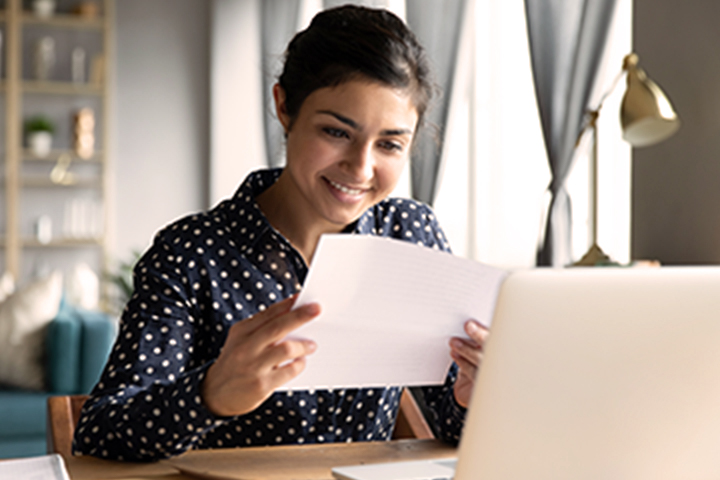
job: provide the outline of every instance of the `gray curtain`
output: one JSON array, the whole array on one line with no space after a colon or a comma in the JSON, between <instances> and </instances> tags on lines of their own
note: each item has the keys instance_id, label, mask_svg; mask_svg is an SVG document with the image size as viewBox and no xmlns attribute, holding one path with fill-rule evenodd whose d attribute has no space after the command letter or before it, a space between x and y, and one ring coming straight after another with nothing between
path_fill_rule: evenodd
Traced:
<instances>
[{"instance_id":1,"label":"gray curtain","mask_svg":"<svg viewBox=\"0 0 720 480\"><path fill-rule=\"evenodd\" d=\"M564 185L573 159L576 141L584 125L586 111L590 108L589 101L613 16L616 0L525 0L526 16L531 57L536 93L547 154L553 179L548 189L551 195L550 207L547 211L543 237L538 248L536 263L540 266L564 266L571 262L571 212L570 199Z\"/></svg>"},{"instance_id":2,"label":"gray curtain","mask_svg":"<svg viewBox=\"0 0 720 480\"><path fill-rule=\"evenodd\" d=\"M282 127L276 117L272 92L272 88L281 72L285 49L291 38L296 32L300 8L300 0L262 0L261 5L263 93L265 139L268 165L272 167L284 165L284 133Z\"/></svg>"},{"instance_id":3,"label":"gray curtain","mask_svg":"<svg viewBox=\"0 0 720 480\"><path fill-rule=\"evenodd\" d=\"M439 178L442 144L444 138L456 62L462 22L466 9L467 0L411 0L406 2L406 15L408 24L426 50L432 65L436 83L443 95L434 101L426 115L426 127L420 131L415 144L411 162L411 189L413 198L432 205L435 199Z\"/></svg>"}]
</instances>

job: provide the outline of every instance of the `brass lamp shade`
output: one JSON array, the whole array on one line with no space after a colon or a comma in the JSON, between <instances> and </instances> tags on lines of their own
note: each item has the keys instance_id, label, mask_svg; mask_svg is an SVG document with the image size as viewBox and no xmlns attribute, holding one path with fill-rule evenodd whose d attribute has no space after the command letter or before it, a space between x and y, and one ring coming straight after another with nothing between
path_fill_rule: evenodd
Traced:
<instances>
[{"instance_id":1,"label":"brass lamp shade","mask_svg":"<svg viewBox=\"0 0 720 480\"><path fill-rule=\"evenodd\" d=\"M680 122L672 106L663 91L651 80L647 76L643 70L637 67L638 59L637 55L631 54L625 58L624 67L627 73L627 86L621 107L621 122L624 140L636 147L648 146L659 142L669 137L679 129Z\"/></svg>"}]
</instances>

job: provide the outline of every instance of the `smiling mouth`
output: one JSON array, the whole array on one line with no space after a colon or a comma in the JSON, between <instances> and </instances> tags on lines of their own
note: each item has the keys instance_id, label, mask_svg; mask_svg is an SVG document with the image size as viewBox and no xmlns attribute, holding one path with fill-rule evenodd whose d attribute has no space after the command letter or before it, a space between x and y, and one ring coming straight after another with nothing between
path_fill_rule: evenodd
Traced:
<instances>
[{"instance_id":1,"label":"smiling mouth","mask_svg":"<svg viewBox=\"0 0 720 480\"><path fill-rule=\"evenodd\" d=\"M334 188L346 194L350 195L355 196L359 195L363 193L363 189L356 189L348 187L328 179L325 180Z\"/></svg>"}]
</instances>

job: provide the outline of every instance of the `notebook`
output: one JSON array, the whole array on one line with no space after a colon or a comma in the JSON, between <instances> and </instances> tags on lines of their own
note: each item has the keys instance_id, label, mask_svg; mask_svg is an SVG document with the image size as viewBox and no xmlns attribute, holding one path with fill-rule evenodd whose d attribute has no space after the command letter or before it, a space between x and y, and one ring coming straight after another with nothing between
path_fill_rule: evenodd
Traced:
<instances>
[{"instance_id":1,"label":"notebook","mask_svg":"<svg viewBox=\"0 0 720 480\"><path fill-rule=\"evenodd\" d=\"M664 267L660 268L599 268L539 269L512 273L502 285L482 367L479 373L458 452L455 480L541 479L628 479L639 480L720 478L720 267ZM413 461L409 467L419 468L419 476L400 473L397 466L393 476L383 477L381 465L338 467L333 472L336 478L350 480L443 478Z\"/></svg>"}]
</instances>

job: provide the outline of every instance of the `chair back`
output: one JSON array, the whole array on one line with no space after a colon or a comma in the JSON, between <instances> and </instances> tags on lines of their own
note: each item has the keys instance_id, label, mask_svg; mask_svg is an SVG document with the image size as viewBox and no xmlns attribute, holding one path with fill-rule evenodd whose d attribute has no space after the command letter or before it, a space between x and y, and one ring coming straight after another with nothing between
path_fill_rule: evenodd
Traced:
<instances>
[{"instance_id":1,"label":"chair back","mask_svg":"<svg viewBox=\"0 0 720 480\"><path fill-rule=\"evenodd\" d=\"M52 396L48 398L47 405L47 449L48 453L58 453L67 458L72 455L72 443L74 432L79 420L82 407L85 402L89 397L88 395L65 395L61 396Z\"/></svg>"},{"instance_id":2,"label":"chair back","mask_svg":"<svg viewBox=\"0 0 720 480\"><path fill-rule=\"evenodd\" d=\"M88 399L88 395L65 395L48 397L48 412L47 449L48 453L58 453L67 457L72 456L72 442L75 429L79 420L83 404ZM416 401L408 389L404 389L400 401L400 406L395 428L392 439L405 439L409 438L424 439L432 439L434 436Z\"/></svg>"},{"instance_id":3,"label":"chair back","mask_svg":"<svg viewBox=\"0 0 720 480\"><path fill-rule=\"evenodd\" d=\"M422 412L417 402L408 388L404 388L401 396L398 415L392 439L430 439L435 438L433 433Z\"/></svg>"}]
</instances>

